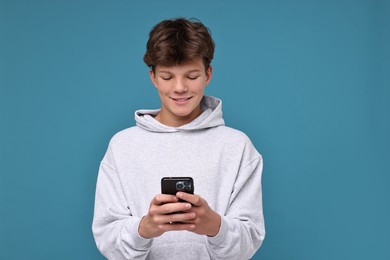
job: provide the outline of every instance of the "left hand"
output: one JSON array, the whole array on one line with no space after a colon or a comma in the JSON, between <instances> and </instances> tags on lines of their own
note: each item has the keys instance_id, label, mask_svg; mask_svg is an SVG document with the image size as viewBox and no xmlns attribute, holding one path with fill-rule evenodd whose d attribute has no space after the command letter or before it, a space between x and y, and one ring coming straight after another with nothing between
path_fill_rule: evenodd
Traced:
<instances>
[{"instance_id":1,"label":"left hand","mask_svg":"<svg viewBox=\"0 0 390 260\"><path fill-rule=\"evenodd\" d=\"M207 201L198 195L194 195L182 192L179 192L175 195L179 198L192 204L192 208L187 212L194 212L196 217L191 220L185 223L195 224L195 228L191 231L197 234L206 235L212 237L217 235L219 231L221 223L221 219L220 215L211 209L208 204Z\"/></svg>"}]
</instances>

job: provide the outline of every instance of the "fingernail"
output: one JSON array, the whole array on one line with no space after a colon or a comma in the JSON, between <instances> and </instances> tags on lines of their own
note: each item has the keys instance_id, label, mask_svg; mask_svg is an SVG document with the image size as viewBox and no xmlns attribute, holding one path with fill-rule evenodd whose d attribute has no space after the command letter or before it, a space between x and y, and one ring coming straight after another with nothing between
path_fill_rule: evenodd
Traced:
<instances>
[{"instance_id":1,"label":"fingernail","mask_svg":"<svg viewBox=\"0 0 390 260\"><path fill-rule=\"evenodd\" d=\"M189 209L190 207L191 209L191 204L186 204L185 207Z\"/></svg>"}]
</instances>

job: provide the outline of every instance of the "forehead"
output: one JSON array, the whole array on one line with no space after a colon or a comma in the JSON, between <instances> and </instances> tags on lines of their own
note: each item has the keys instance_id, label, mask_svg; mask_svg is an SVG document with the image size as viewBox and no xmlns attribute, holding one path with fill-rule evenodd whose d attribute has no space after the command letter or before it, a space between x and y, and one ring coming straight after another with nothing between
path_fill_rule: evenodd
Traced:
<instances>
[{"instance_id":1,"label":"forehead","mask_svg":"<svg viewBox=\"0 0 390 260\"><path fill-rule=\"evenodd\" d=\"M195 60L187 61L182 63L170 66L158 65L156 67L156 72L165 73L163 72L170 73L183 73L193 71L204 71L205 69L202 59L197 59Z\"/></svg>"}]
</instances>

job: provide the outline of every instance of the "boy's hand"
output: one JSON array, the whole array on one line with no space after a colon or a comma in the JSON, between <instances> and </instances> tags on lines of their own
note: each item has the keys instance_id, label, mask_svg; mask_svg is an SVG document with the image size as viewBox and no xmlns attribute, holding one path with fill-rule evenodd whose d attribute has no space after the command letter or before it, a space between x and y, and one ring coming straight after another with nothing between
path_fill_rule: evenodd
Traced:
<instances>
[{"instance_id":1,"label":"boy's hand","mask_svg":"<svg viewBox=\"0 0 390 260\"><path fill-rule=\"evenodd\" d=\"M138 230L139 235L145 238L150 238L157 237L168 231L179 230L183 230L192 231L195 229L195 225L192 223L190 223L196 216L194 212L190 212L192 205L187 202L178 202L178 198L173 195L160 194L155 196L151 202L148 214L142 218L139 225Z\"/></svg>"},{"instance_id":2,"label":"boy's hand","mask_svg":"<svg viewBox=\"0 0 390 260\"><path fill-rule=\"evenodd\" d=\"M194 224L194 227L191 231L197 234L210 236L212 237L217 235L219 231L221 223L221 219L220 215L211 209L208 204L203 198L198 195L194 195L182 192L177 192L176 197L192 204L191 208L188 212L195 213L195 217L190 220L185 222L189 224Z\"/></svg>"}]
</instances>

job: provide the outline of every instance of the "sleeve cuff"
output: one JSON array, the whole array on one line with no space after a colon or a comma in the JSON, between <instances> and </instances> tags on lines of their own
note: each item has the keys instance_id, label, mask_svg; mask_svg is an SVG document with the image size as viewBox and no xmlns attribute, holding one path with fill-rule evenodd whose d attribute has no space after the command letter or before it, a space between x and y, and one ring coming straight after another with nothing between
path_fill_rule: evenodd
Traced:
<instances>
[{"instance_id":1,"label":"sleeve cuff","mask_svg":"<svg viewBox=\"0 0 390 260\"><path fill-rule=\"evenodd\" d=\"M134 247L140 250L146 250L150 248L152 244L153 240L154 239L150 239L144 238L143 237L139 235L138 230L139 224L141 220L141 218L140 218L135 221L129 221L129 222L126 226L126 230L128 233L128 234L133 242Z\"/></svg>"},{"instance_id":2,"label":"sleeve cuff","mask_svg":"<svg viewBox=\"0 0 390 260\"><path fill-rule=\"evenodd\" d=\"M213 237L208 237L208 242L214 246L223 247L224 247L224 245L228 239L229 231L229 225L227 221L226 221L224 217L221 217L221 226L219 231L217 235Z\"/></svg>"}]
</instances>

